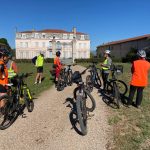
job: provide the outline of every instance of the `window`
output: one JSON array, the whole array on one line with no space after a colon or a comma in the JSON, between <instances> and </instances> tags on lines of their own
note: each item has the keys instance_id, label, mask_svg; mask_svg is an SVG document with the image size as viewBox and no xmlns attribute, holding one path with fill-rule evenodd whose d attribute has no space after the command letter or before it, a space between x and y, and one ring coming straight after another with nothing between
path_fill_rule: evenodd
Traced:
<instances>
[{"instance_id":1,"label":"window","mask_svg":"<svg viewBox=\"0 0 150 150\"><path fill-rule=\"evenodd\" d=\"M44 41L42 44L42 47L46 47L44 46L46 45Z\"/></svg>"},{"instance_id":2,"label":"window","mask_svg":"<svg viewBox=\"0 0 150 150\"><path fill-rule=\"evenodd\" d=\"M56 48L57 50L61 50L61 45L60 41L57 41L56 44Z\"/></svg>"},{"instance_id":3,"label":"window","mask_svg":"<svg viewBox=\"0 0 150 150\"><path fill-rule=\"evenodd\" d=\"M43 38L47 37L46 36L43 32L42 37Z\"/></svg>"},{"instance_id":4,"label":"window","mask_svg":"<svg viewBox=\"0 0 150 150\"><path fill-rule=\"evenodd\" d=\"M23 47L23 42L20 42L20 47Z\"/></svg>"},{"instance_id":5,"label":"window","mask_svg":"<svg viewBox=\"0 0 150 150\"><path fill-rule=\"evenodd\" d=\"M26 34L22 34L22 38L25 39L26 38Z\"/></svg>"},{"instance_id":6,"label":"window","mask_svg":"<svg viewBox=\"0 0 150 150\"><path fill-rule=\"evenodd\" d=\"M70 34L70 39L73 39L73 34Z\"/></svg>"},{"instance_id":7,"label":"window","mask_svg":"<svg viewBox=\"0 0 150 150\"><path fill-rule=\"evenodd\" d=\"M39 38L39 34L37 33L35 33L35 38Z\"/></svg>"},{"instance_id":8,"label":"window","mask_svg":"<svg viewBox=\"0 0 150 150\"><path fill-rule=\"evenodd\" d=\"M67 34L63 34L63 39L67 39Z\"/></svg>"},{"instance_id":9,"label":"window","mask_svg":"<svg viewBox=\"0 0 150 150\"><path fill-rule=\"evenodd\" d=\"M29 58L29 52L26 52L26 58Z\"/></svg>"},{"instance_id":10,"label":"window","mask_svg":"<svg viewBox=\"0 0 150 150\"><path fill-rule=\"evenodd\" d=\"M23 58L23 52L20 52L20 58Z\"/></svg>"},{"instance_id":11,"label":"window","mask_svg":"<svg viewBox=\"0 0 150 150\"><path fill-rule=\"evenodd\" d=\"M21 38L21 34L17 33L16 36L16 38Z\"/></svg>"},{"instance_id":12,"label":"window","mask_svg":"<svg viewBox=\"0 0 150 150\"><path fill-rule=\"evenodd\" d=\"M83 47L82 46L81 42L80 44L79 42L79 48Z\"/></svg>"},{"instance_id":13,"label":"window","mask_svg":"<svg viewBox=\"0 0 150 150\"><path fill-rule=\"evenodd\" d=\"M27 43L26 41L24 47L26 47L27 49L28 45L28 41Z\"/></svg>"},{"instance_id":14,"label":"window","mask_svg":"<svg viewBox=\"0 0 150 150\"><path fill-rule=\"evenodd\" d=\"M85 40L84 35L81 35L81 40Z\"/></svg>"},{"instance_id":15,"label":"window","mask_svg":"<svg viewBox=\"0 0 150 150\"><path fill-rule=\"evenodd\" d=\"M37 42L35 42L35 47L38 47L39 45L39 43Z\"/></svg>"},{"instance_id":16,"label":"window","mask_svg":"<svg viewBox=\"0 0 150 150\"><path fill-rule=\"evenodd\" d=\"M88 57L86 56L86 52L84 52L84 58Z\"/></svg>"}]
</instances>

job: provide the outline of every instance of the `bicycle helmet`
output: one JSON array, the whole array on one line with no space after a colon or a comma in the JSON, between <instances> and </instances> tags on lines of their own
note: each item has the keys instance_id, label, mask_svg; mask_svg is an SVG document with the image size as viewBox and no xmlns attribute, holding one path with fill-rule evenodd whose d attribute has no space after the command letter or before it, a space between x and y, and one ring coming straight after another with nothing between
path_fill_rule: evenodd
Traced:
<instances>
[{"instance_id":1,"label":"bicycle helmet","mask_svg":"<svg viewBox=\"0 0 150 150\"><path fill-rule=\"evenodd\" d=\"M146 53L145 50L138 50L137 53L138 56L144 58L146 57Z\"/></svg>"},{"instance_id":2,"label":"bicycle helmet","mask_svg":"<svg viewBox=\"0 0 150 150\"><path fill-rule=\"evenodd\" d=\"M109 50L105 50L105 52L103 53L109 54L112 52Z\"/></svg>"},{"instance_id":3,"label":"bicycle helmet","mask_svg":"<svg viewBox=\"0 0 150 150\"><path fill-rule=\"evenodd\" d=\"M59 57L61 53L59 52L61 51L57 51L56 54L57 57Z\"/></svg>"}]
</instances>

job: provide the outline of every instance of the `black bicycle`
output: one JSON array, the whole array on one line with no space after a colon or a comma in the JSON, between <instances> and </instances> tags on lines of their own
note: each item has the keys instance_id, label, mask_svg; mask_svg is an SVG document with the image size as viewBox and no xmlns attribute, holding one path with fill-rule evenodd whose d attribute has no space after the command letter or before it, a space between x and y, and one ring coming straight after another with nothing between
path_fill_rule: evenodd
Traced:
<instances>
[{"instance_id":1,"label":"black bicycle","mask_svg":"<svg viewBox=\"0 0 150 150\"><path fill-rule=\"evenodd\" d=\"M101 82L100 78L101 72L101 70L95 66L97 65L95 64L97 63L93 62L94 63L87 68L90 68L89 73L90 71L90 76L89 74L86 78L86 84L90 92L94 91L93 90L93 87L95 87L99 89L100 89L101 85L102 85Z\"/></svg>"},{"instance_id":2,"label":"black bicycle","mask_svg":"<svg viewBox=\"0 0 150 150\"><path fill-rule=\"evenodd\" d=\"M72 75L73 73L72 72L71 65L67 65L67 67L62 69L58 78L57 87L57 91L62 91L67 85L70 86L72 85Z\"/></svg>"},{"instance_id":3,"label":"black bicycle","mask_svg":"<svg viewBox=\"0 0 150 150\"><path fill-rule=\"evenodd\" d=\"M32 112L34 108L34 104L32 96L30 91L26 84L24 82L24 78L26 78L33 73L26 73L28 74L23 74L19 76L19 75L15 77L11 80L12 82L12 84L8 84L9 88L8 89L8 94L1 97L0 96L0 100L4 100L5 101L5 105L1 113L2 114L0 118L0 129L3 130L7 128L12 125L19 115L22 115L25 108L26 106L28 111L28 112Z\"/></svg>"},{"instance_id":4,"label":"black bicycle","mask_svg":"<svg viewBox=\"0 0 150 150\"><path fill-rule=\"evenodd\" d=\"M88 90L87 87L82 80L82 74L84 74L88 68L86 68L81 74L79 71L75 71L73 74L72 79L73 82L77 84L77 86L74 90L73 95L74 93L74 98L76 101L76 103L77 115L80 126L81 131L83 135L86 135L87 133L87 124L88 112L92 112L95 109L96 105L95 101L93 97Z\"/></svg>"},{"instance_id":5,"label":"black bicycle","mask_svg":"<svg viewBox=\"0 0 150 150\"><path fill-rule=\"evenodd\" d=\"M127 94L128 88L124 81L120 80L117 79L116 76L123 73L123 66L121 65L116 65L115 67L114 63L111 68L111 70L112 78L108 80L106 85L106 89L105 93L106 92L112 97L112 101L116 104L119 109L120 107L121 97L125 96L126 92Z\"/></svg>"}]
</instances>

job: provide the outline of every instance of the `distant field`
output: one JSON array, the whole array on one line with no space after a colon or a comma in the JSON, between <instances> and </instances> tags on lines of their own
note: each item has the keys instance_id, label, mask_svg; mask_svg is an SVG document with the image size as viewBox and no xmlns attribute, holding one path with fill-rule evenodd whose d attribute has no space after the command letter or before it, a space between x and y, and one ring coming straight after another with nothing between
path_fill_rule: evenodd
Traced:
<instances>
[{"instance_id":1,"label":"distant field","mask_svg":"<svg viewBox=\"0 0 150 150\"><path fill-rule=\"evenodd\" d=\"M108 122L113 128L114 145L112 149L115 150L150 150L150 86L149 86L144 89L143 97L142 106L141 110L134 107L128 108L124 106L122 106L119 110L117 109L110 108L110 109L112 112L111 116L108 118ZM131 77L131 64L127 63L118 63L121 64L124 66L124 73L121 75L117 77L121 79L128 85L129 88L129 84ZM82 64L80 65L86 66L90 65L88 64ZM150 81L150 74L149 76L149 83ZM100 67L100 64L96 66ZM128 96L128 92L127 95L125 96Z\"/></svg>"},{"instance_id":2,"label":"distant field","mask_svg":"<svg viewBox=\"0 0 150 150\"><path fill-rule=\"evenodd\" d=\"M44 73L43 75L44 79L42 83L40 84L34 85L36 74L36 67L31 63L18 63L17 65L19 69L19 74L24 73L33 72L33 75L27 78L25 81L31 90L31 92L35 94L36 96L40 94L38 93L40 93L45 90L52 86L53 83L51 79L50 80L51 76L49 72L51 63L50 65L50 63L45 63L44 66Z\"/></svg>"}]
</instances>

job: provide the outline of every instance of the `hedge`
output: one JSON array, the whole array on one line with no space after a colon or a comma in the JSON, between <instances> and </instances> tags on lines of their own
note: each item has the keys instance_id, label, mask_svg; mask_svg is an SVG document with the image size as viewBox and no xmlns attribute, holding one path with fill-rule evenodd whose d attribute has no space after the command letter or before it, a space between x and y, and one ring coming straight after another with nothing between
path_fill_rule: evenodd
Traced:
<instances>
[{"instance_id":1,"label":"hedge","mask_svg":"<svg viewBox=\"0 0 150 150\"><path fill-rule=\"evenodd\" d=\"M16 59L16 61L15 59L16 63L32 63L32 60L30 59ZM45 61L43 62L48 63L53 63L54 62L54 58L47 58L43 60Z\"/></svg>"},{"instance_id":2,"label":"hedge","mask_svg":"<svg viewBox=\"0 0 150 150\"><path fill-rule=\"evenodd\" d=\"M75 62L78 63L86 63L99 62L103 62L104 60L104 58L89 58L87 59L75 59ZM113 62L122 62L122 59L118 58L119 59L115 58L112 58Z\"/></svg>"}]
</instances>

